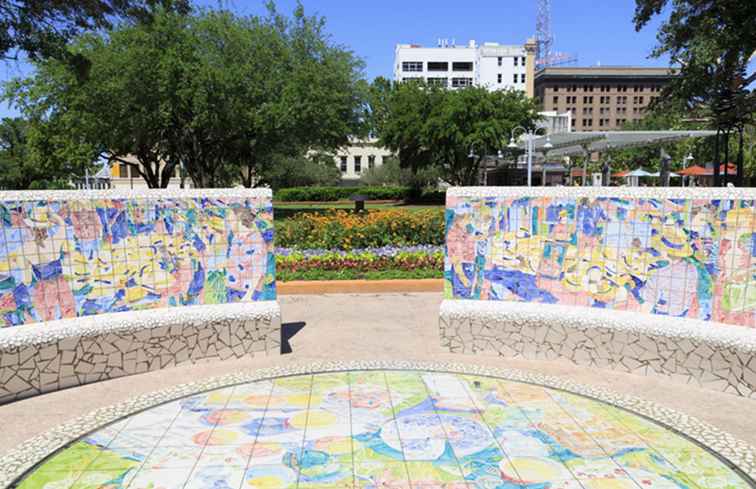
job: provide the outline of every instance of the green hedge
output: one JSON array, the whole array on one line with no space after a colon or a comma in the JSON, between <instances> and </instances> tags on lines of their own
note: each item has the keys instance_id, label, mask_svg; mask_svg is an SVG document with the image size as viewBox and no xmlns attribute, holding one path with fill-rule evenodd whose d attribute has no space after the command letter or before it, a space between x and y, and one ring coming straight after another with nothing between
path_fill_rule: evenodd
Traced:
<instances>
[{"instance_id":1,"label":"green hedge","mask_svg":"<svg viewBox=\"0 0 756 489\"><path fill-rule=\"evenodd\" d=\"M405 187L295 187L277 190L274 194L274 200L285 202L329 202L348 199L352 195L357 194L366 196L371 200L401 200L406 198L409 193L409 189Z\"/></svg>"}]
</instances>

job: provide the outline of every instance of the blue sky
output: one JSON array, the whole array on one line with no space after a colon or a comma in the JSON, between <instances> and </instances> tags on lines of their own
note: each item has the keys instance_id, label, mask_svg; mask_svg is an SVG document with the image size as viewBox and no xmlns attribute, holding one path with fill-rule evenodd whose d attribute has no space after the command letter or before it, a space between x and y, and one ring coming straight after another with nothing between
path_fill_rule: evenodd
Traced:
<instances>
[{"instance_id":1,"label":"blue sky","mask_svg":"<svg viewBox=\"0 0 756 489\"><path fill-rule=\"evenodd\" d=\"M306 11L327 17L327 28L335 42L349 47L366 62L366 75L369 80L379 75L391 77L395 43L435 45L438 38L456 39L459 45L471 39L509 44L520 44L535 33L536 0L303 0ZM588 0L552 0L552 27L556 50L577 54L580 65L617 65L666 66L666 59L647 59L653 47L659 20L655 21L639 33L635 32L632 21L635 2L631 0L611 0L603 2ZM263 0L223 0L222 5L242 15L264 13ZM28 67L16 63L0 65L0 79L5 80L28 72ZM296 0L277 0L279 11L290 14L296 4ZM15 114L14 110L3 103L0 107L0 117ZM218 6L218 0L198 0L197 4L209 7Z\"/></svg>"}]
</instances>

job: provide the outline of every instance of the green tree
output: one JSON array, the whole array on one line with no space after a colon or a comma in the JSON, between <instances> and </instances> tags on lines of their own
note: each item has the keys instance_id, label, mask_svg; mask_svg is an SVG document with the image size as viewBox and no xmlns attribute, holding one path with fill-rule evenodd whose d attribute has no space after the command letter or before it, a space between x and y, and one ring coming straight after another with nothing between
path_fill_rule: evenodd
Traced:
<instances>
[{"instance_id":1,"label":"green tree","mask_svg":"<svg viewBox=\"0 0 756 489\"><path fill-rule=\"evenodd\" d=\"M389 84L379 79L373 86L371 98L374 129L383 145L398 154L401 166L416 171L422 168L435 167L440 171L442 179L454 185L473 185L477 183L483 156L494 154L505 145L513 128L517 126L532 127L538 116L535 102L519 91L490 91L482 87L472 87L459 90L449 90L417 82ZM470 157L471 150L477 157Z\"/></svg>"},{"instance_id":2,"label":"green tree","mask_svg":"<svg viewBox=\"0 0 756 489\"><path fill-rule=\"evenodd\" d=\"M160 8L186 14L191 10L190 0L0 0L0 57L6 59L19 59L21 51L31 60L54 58L65 61L78 70L81 75L89 66L88 60L79 53L73 53L65 48L71 40L85 32L107 29L120 20L146 22L151 20L156 8Z\"/></svg>"},{"instance_id":3,"label":"green tree","mask_svg":"<svg viewBox=\"0 0 756 489\"><path fill-rule=\"evenodd\" d=\"M270 164L266 165L261 176L261 181L275 190L285 188L311 186L333 186L338 185L341 179L341 173L335 164L333 155L325 153L317 153L307 156L294 156L274 155Z\"/></svg>"},{"instance_id":4,"label":"green tree","mask_svg":"<svg viewBox=\"0 0 756 489\"><path fill-rule=\"evenodd\" d=\"M756 49L756 5L753 1L707 0L637 0L634 20L636 30L642 29L654 17L669 10L669 17L662 23L657 36L658 44L652 53L654 57L668 55L673 65L679 68L679 74L663 90L659 108L665 110L672 106L684 105L689 111L702 111L711 119L713 127L724 133L722 144L728 149L730 132L739 133L742 141L744 127L753 122L756 111L756 96L751 88L756 76L749 63ZM739 173L742 178L742 150ZM719 150L720 141L718 137L715 144ZM719 175L715 169L715 181Z\"/></svg>"},{"instance_id":5,"label":"green tree","mask_svg":"<svg viewBox=\"0 0 756 489\"><path fill-rule=\"evenodd\" d=\"M409 168L402 168L398 159L391 158L387 160L385 158L383 164L367 170L361 174L360 182L367 186L400 186L423 190L436 188L441 177L439 170L435 167L428 167L417 170L416 172Z\"/></svg>"},{"instance_id":6,"label":"green tree","mask_svg":"<svg viewBox=\"0 0 756 489\"><path fill-rule=\"evenodd\" d=\"M102 157L132 166L151 187L166 187L178 164L183 166L196 187L226 186L240 181L247 186L260 182L266 165L272 164L274 155L297 155L312 147L328 151L346 143L349 135L358 133L362 123L362 62L346 49L332 44L325 32L322 18L306 16L300 5L291 19L279 14L271 2L267 16L242 18L225 11L201 11L189 16L164 11L156 13L151 22L122 26L105 36L93 35L83 36L71 49L92 61L89 76L82 80L57 59L39 62L35 76L12 82L8 94L43 133L59 136L41 152L48 158L89 148Z\"/></svg>"},{"instance_id":7,"label":"green tree","mask_svg":"<svg viewBox=\"0 0 756 489\"><path fill-rule=\"evenodd\" d=\"M7 190L42 189L53 188L66 188L70 178L76 175L74 169L63 166L47 166L39 164L30 148L29 137L34 137L26 120L19 118L4 118L0 124L0 188Z\"/></svg>"}]
</instances>

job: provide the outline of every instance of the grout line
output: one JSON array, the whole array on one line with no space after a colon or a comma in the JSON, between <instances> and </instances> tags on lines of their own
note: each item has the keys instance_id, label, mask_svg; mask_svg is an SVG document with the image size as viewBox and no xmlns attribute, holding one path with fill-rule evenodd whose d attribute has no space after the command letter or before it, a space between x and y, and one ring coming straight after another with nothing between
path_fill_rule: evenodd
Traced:
<instances>
[{"instance_id":1,"label":"grout line","mask_svg":"<svg viewBox=\"0 0 756 489\"><path fill-rule=\"evenodd\" d=\"M299 453L296 457L298 465L297 470L297 479L295 488L298 489L301 478L301 460L303 456L306 439L307 432L307 428L309 424L309 419L310 409L312 394L314 379L315 374L309 374L310 380L310 387L307 404L305 419L305 425L303 430L302 441L301 445L299 448Z\"/></svg>"},{"instance_id":2,"label":"grout line","mask_svg":"<svg viewBox=\"0 0 756 489\"><path fill-rule=\"evenodd\" d=\"M247 462L245 466L244 473L242 476L239 487L236 489L243 489L244 479L244 474L251 468L252 460L259 436L259 434L266 419L268 415L268 410L270 406L270 401L275 388L275 380L270 380L271 386L267 399L265 407L262 418L260 418L260 422L257 429L255 433L255 438L252 444L252 448L248 457ZM250 385L248 384L241 384L244 385Z\"/></svg>"},{"instance_id":3,"label":"grout line","mask_svg":"<svg viewBox=\"0 0 756 489\"><path fill-rule=\"evenodd\" d=\"M386 390L387 391L391 408L393 422L396 429L397 435L400 445L405 472L407 477L408 487L411 488L412 484L410 477L404 448L404 444L402 440L398 422L397 421L396 414L390 387L388 381L385 370L382 371L384 379Z\"/></svg>"}]
</instances>

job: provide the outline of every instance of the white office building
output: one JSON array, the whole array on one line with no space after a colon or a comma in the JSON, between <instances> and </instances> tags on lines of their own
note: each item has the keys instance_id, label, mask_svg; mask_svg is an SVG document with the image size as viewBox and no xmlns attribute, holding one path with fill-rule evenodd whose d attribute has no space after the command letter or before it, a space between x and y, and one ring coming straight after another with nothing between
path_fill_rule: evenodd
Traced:
<instances>
[{"instance_id":1,"label":"white office building","mask_svg":"<svg viewBox=\"0 0 756 489\"><path fill-rule=\"evenodd\" d=\"M441 40L436 47L425 47L413 44L400 44L396 46L395 55L394 77L396 81L408 81L419 79L453 89L471 86L483 86L492 90L505 89L523 90L529 96L533 96L535 43L531 39L524 45L505 45L489 42L478 45L474 40L465 45L458 45Z\"/></svg>"}]
</instances>

